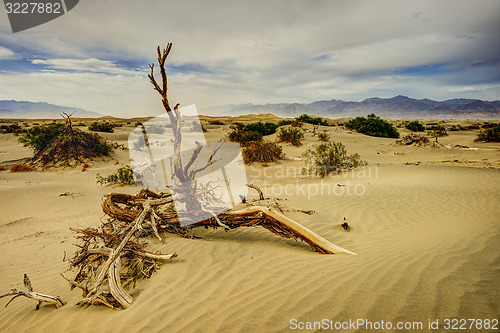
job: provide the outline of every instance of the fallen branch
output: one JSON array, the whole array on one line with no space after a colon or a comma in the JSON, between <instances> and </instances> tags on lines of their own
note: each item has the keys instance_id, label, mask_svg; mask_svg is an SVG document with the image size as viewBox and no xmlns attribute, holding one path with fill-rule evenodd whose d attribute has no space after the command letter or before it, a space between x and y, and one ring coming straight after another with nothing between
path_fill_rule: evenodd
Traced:
<instances>
[{"instance_id":1,"label":"fallen branch","mask_svg":"<svg viewBox=\"0 0 500 333\"><path fill-rule=\"evenodd\" d=\"M50 304L54 304L58 308L64 305L64 303L59 296L52 296L39 293L33 291L30 280L26 274L24 274L24 285L28 291L21 291L16 289L12 289L12 291L6 294L0 295L0 299L1 298L9 296L15 296L4 306L6 307L15 299L20 296L22 296L36 300L38 303L36 306L36 310L38 310L41 304L45 302Z\"/></svg>"},{"instance_id":2,"label":"fallen branch","mask_svg":"<svg viewBox=\"0 0 500 333\"><path fill-rule=\"evenodd\" d=\"M253 184L246 184L246 186L247 186L254 189L258 192L259 196L259 200L264 200L264 198L262 190L260 188Z\"/></svg>"}]
</instances>

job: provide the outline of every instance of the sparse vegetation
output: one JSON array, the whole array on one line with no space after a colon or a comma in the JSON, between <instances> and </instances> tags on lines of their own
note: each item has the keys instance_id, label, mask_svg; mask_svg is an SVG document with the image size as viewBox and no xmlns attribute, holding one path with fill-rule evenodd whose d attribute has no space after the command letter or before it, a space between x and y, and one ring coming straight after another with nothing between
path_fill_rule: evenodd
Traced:
<instances>
[{"instance_id":1,"label":"sparse vegetation","mask_svg":"<svg viewBox=\"0 0 500 333\"><path fill-rule=\"evenodd\" d=\"M0 165L0 171L3 171L7 169L2 165Z\"/></svg>"},{"instance_id":2,"label":"sparse vegetation","mask_svg":"<svg viewBox=\"0 0 500 333\"><path fill-rule=\"evenodd\" d=\"M253 142L260 141L262 140L262 136L260 133L252 131L248 131L240 130L237 129L233 131L228 133L228 139L233 142L237 142L241 144L241 145L245 145L250 143Z\"/></svg>"},{"instance_id":3,"label":"sparse vegetation","mask_svg":"<svg viewBox=\"0 0 500 333\"><path fill-rule=\"evenodd\" d=\"M260 141L254 142L245 147L242 152L244 161L247 165L255 162L266 163L273 162L284 157L281 146L274 142L264 140Z\"/></svg>"},{"instance_id":4,"label":"sparse vegetation","mask_svg":"<svg viewBox=\"0 0 500 333\"><path fill-rule=\"evenodd\" d=\"M112 152L111 146L101 137L96 133L88 133L72 127L70 121L66 125L56 122L45 125L35 126L30 129L18 140L34 150L33 163L38 164L42 166L59 164L64 165L69 165L75 162L82 163L84 159L92 158L100 156L109 156Z\"/></svg>"},{"instance_id":5,"label":"sparse vegetation","mask_svg":"<svg viewBox=\"0 0 500 333\"><path fill-rule=\"evenodd\" d=\"M210 125L225 125L225 123L220 120L212 120L207 123Z\"/></svg>"},{"instance_id":6,"label":"sparse vegetation","mask_svg":"<svg viewBox=\"0 0 500 333\"><path fill-rule=\"evenodd\" d=\"M230 141L237 142L243 145L249 144L251 142L261 141L263 136L273 134L278 126L275 124L267 122L265 123L260 122L250 123L245 125L241 123L237 122L230 127L234 130L227 134Z\"/></svg>"},{"instance_id":7,"label":"sparse vegetation","mask_svg":"<svg viewBox=\"0 0 500 333\"><path fill-rule=\"evenodd\" d=\"M436 126L434 129L428 132L428 135L435 138L436 140L435 142L437 143L438 142L438 138L441 137L448 136L446 129L445 130L444 126Z\"/></svg>"},{"instance_id":8,"label":"sparse vegetation","mask_svg":"<svg viewBox=\"0 0 500 333\"><path fill-rule=\"evenodd\" d=\"M406 128L414 132L425 131L425 127L420 122L416 121L411 121L405 125Z\"/></svg>"},{"instance_id":9,"label":"sparse vegetation","mask_svg":"<svg viewBox=\"0 0 500 333\"><path fill-rule=\"evenodd\" d=\"M5 134L12 133L16 135L18 135L26 132L26 129L24 129L16 123L9 125L1 125L0 128L0 133Z\"/></svg>"},{"instance_id":10,"label":"sparse vegetation","mask_svg":"<svg viewBox=\"0 0 500 333\"><path fill-rule=\"evenodd\" d=\"M285 120L281 120L277 123L278 127L282 126L291 125L294 121L295 120L286 119Z\"/></svg>"},{"instance_id":11,"label":"sparse vegetation","mask_svg":"<svg viewBox=\"0 0 500 333\"><path fill-rule=\"evenodd\" d=\"M278 127L278 125L269 122L263 123L259 121L259 122L250 123L245 125L244 127L244 131L252 131L260 133L263 136L270 135L276 132L276 130Z\"/></svg>"},{"instance_id":12,"label":"sparse vegetation","mask_svg":"<svg viewBox=\"0 0 500 333\"><path fill-rule=\"evenodd\" d=\"M393 138L399 138L399 133L395 127L374 114L371 114L366 117L357 117L346 122L344 126L349 129L354 130L360 133L372 136L380 137Z\"/></svg>"},{"instance_id":13,"label":"sparse vegetation","mask_svg":"<svg viewBox=\"0 0 500 333\"><path fill-rule=\"evenodd\" d=\"M298 121L311 124L316 125L328 126L328 122L324 119L320 117L312 117L306 114L302 114L301 116L294 118Z\"/></svg>"},{"instance_id":14,"label":"sparse vegetation","mask_svg":"<svg viewBox=\"0 0 500 333\"><path fill-rule=\"evenodd\" d=\"M311 175L318 175L321 177L327 176L331 173L336 172L339 170L351 169L366 165L366 162L362 161L358 153L354 154L348 155L347 150L342 143L331 142L327 144L321 144L307 150L302 155L305 159L305 167L302 172Z\"/></svg>"},{"instance_id":15,"label":"sparse vegetation","mask_svg":"<svg viewBox=\"0 0 500 333\"><path fill-rule=\"evenodd\" d=\"M325 132L319 133L318 134L318 140L322 142L328 142L330 138L329 134Z\"/></svg>"},{"instance_id":16,"label":"sparse vegetation","mask_svg":"<svg viewBox=\"0 0 500 333\"><path fill-rule=\"evenodd\" d=\"M140 127L142 128L143 132L143 133L154 134L163 134L169 128L171 128L171 124L167 123L148 123L144 124L140 123Z\"/></svg>"},{"instance_id":17,"label":"sparse vegetation","mask_svg":"<svg viewBox=\"0 0 500 333\"><path fill-rule=\"evenodd\" d=\"M97 181L100 185L111 184L117 184L132 185L135 183L132 170L130 166L126 165L118 169L116 173L113 173L105 177L104 177L97 173Z\"/></svg>"},{"instance_id":18,"label":"sparse vegetation","mask_svg":"<svg viewBox=\"0 0 500 333\"><path fill-rule=\"evenodd\" d=\"M96 121L94 122L88 126L88 128L90 131L99 132L103 132L110 133L114 132L114 127L116 127L112 124L107 122L100 122Z\"/></svg>"},{"instance_id":19,"label":"sparse vegetation","mask_svg":"<svg viewBox=\"0 0 500 333\"><path fill-rule=\"evenodd\" d=\"M431 145L431 144L428 138L424 136L419 135L421 134L410 133L395 142L398 145L402 145L409 146L409 145L421 147L427 146Z\"/></svg>"},{"instance_id":20,"label":"sparse vegetation","mask_svg":"<svg viewBox=\"0 0 500 333\"><path fill-rule=\"evenodd\" d=\"M487 128L480 130L475 141L478 142L500 142L500 124L496 124L496 126L495 127Z\"/></svg>"},{"instance_id":21,"label":"sparse vegetation","mask_svg":"<svg viewBox=\"0 0 500 333\"><path fill-rule=\"evenodd\" d=\"M304 135L303 131L301 129L293 127L281 127L278 136L279 141L284 142L289 142L293 145L295 146L299 146L303 143L301 143L301 139L303 139Z\"/></svg>"}]
</instances>

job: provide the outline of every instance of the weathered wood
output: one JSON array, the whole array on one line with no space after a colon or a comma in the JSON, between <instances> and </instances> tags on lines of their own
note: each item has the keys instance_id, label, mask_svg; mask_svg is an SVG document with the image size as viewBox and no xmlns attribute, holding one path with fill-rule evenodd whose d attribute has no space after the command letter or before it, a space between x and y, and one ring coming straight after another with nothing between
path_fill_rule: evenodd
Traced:
<instances>
[{"instance_id":1,"label":"weathered wood","mask_svg":"<svg viewBox=\"0 0 500 333\"><path fill-rule=\"evenodd\" d=\"M23 291L15 289L12 289L11 292L1 295L0 294L0 298L11 296L15 296L4 306L7 307L16 297L22 296L36 300L38 303L36 306L36 310L38 310L41 304L44 303L54 304L58 308L64 305L64 303L59 296L52 296L40 293L33 291L30 280L26 274L24 274L24 284L27 290Z\"/></svg>"},{"instance_id":2,"label":"weathered wood","mask_svg":"<svg viewBox=\"0 0 500 333\"><path fill-rule=\"evenodd\" d=\"M245 184L249 187L254 189L258 192L259 196L259 200L264 200L264 196L262 190L260 188L253 184Z\"/></svg>"}]
</instances>

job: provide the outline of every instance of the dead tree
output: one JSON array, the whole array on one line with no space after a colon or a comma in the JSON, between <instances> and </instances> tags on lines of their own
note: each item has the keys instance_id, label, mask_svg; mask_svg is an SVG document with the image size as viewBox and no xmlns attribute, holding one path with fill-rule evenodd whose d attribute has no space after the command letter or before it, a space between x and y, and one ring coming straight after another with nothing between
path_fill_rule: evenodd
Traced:
<instances>
[{"instance_id":1,"label":"dead tree","mask_svg":"<svg viewBox=\"0 0 500 333\"><path fill-rule=\"evenodd\" d=\"M98 227L82 229L71 228L77 234L81 241L73 258L69 260L70 268L77 269L72 279L62 275L72 286L82 290L83 298L78 304L83 305L97 305L101 304L114 308L128 308L134 300L126 291L126 287L135 284L137 279L150 277L161 262L177 257L177 253L163 254L144 250L148 244L143 241L144 236L154 235L161 241L160 233L168 233L194 238L192 228L205 227L232 229L241 227L260 226L281 237L304 241L316 251L324 254L345 253L353 253L330 242L307 228L283 215L278 209L259 206L252 206L239 210L230 210L218 214L208 208L203 198L198 195L201 186L196 182L196 175L212 165L220 145L210 154L208 160L199 168L196 162L204 145L198 142L188 162L183 166L181 159L181 116L178 103L172 110L167 97L167 77L165 67L165 61L172 47L170 42L164 50L157 49L158 61L161 78L161 85L154 78L154 64L150 65L151 72L148 76L155 90L161 95L163 106L171 122L174 139L173 172L179 182L173 185L174 191L167 193L158 193L144 189L136 195L112 193L103 197L102 208L109 219ZM207 216L207 212L209 217L183 228L180 221L185 221L189 215ZM176 211L173 199L185 202L186 211ZM247 185L259 191L260 200L265 199L259 188L251 184Z\"/></svg>"},{"instance_id":2,"label":"dead tree","mask_svg":"<svg viewBox=\"0 0 500 333\"><path fill-rule=\"evenodd\" d=\"M154 88L161 95L163 106L171 121L174 140L173 173L183 185L175 191L181 195L180 200L186 202L186 210L191 212L206 211L196 194L198 189L195 178L197 173L210 166L217 149L211 155L208 162L202 167L194 170L190 169L202 149L202 144L196 142L197 147L185 167L182 166L180 151L182 138L181 133L181 116L178 103L172 110L167 95L167 76L165 68L165 62L172 48L172 43L168 43L167 47L162 51L158 45L157 50L158 62L162 81L160 85L154 77L154 64L150 65L151 72L148 76ZM257 206L238 211L228 211L218 216L212 213L213 217L194 226L201 225L222 226L230 229L242 226L261 225L273 232L284 237L289 237L302 240L308 243L316 250L323 253L335 253L342 252L353 253L329 242L308 229L277 212L266 207ZM248 223L249 218L255 222Z\"/></svg>"}]
</instances>

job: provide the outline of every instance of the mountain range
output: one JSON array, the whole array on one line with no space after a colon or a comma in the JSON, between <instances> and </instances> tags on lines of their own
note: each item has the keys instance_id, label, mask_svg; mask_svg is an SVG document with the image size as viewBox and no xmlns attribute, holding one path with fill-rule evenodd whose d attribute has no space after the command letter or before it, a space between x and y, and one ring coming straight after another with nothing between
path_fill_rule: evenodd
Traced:
<instances>
[{"instance_id":1,"label":"mountain range","mask_svg":"<svg viewBox=\"0 0 500 333\"><path fill-rule=\"evenodd\" d=\"M203 113L209 115L222 115L233 116L245 114L256 114L271 113L275 115L286 117L295 117L305 113L311 115L335 118L361 116L373 113L379 116L389 118L450 118L463 119L467 118L474 119L500 119L500 100L490 101L485 101L477 99L467 99L463 98L438 101L427 99L415 99L400 95L390 98L369 98L359 102L345 101L333 99L306 103L253 104L245 104L218 106L205 109Z\"/></svg>"},{"instance_id":2,"label":"mountain range","mask_svg":"<svg viewBox=\"0 0 500 333\"><path fill-rule=\"evenodd\" d=\"M333 99L318 101L310 103L246 104L217 106L201 109L199 113L210 116L235 116L247 114L265 114L269 113L283 117L295 117L305 113L306 114L331 118L362 116L372 113L385 118L431 118L438 119L442 118L465 119L500 119L500 100L488 101L461 98L438 101L427 99L415 99L400 95L390 98L369 98L360 102L346 101ZM65 112L69 114L74 113L73 118L98 118L104 115L78 108L50 104L43 102L35 102L8 100L0 100L0 118L39 118L56 119L61 117L60 113Z\"/></svg>"},{"instance_id":3,"label":"mountain range","mask_svg":"<svg viewBox=\"0 0 500 333\"><path fill-rule=\"evenodd\" d=\"M16 101L14 100L0 100L0 118L27 119L27 118L54 119L61 118L61 113L64 112L70 114L74 112L73 117L78 118L96 118L104 116L98 113L93 112L78 108L69 107L50 104L43 102Z\"/></svg>"}]
</instances>

